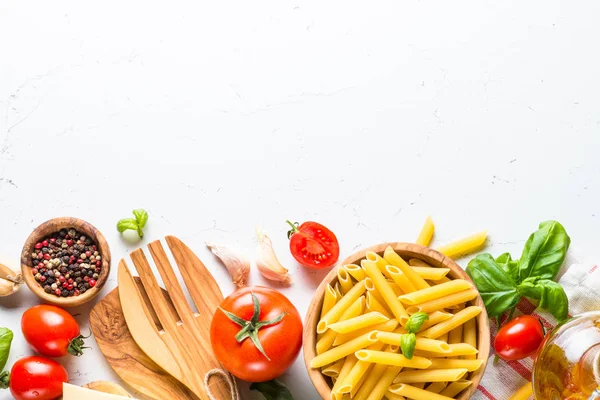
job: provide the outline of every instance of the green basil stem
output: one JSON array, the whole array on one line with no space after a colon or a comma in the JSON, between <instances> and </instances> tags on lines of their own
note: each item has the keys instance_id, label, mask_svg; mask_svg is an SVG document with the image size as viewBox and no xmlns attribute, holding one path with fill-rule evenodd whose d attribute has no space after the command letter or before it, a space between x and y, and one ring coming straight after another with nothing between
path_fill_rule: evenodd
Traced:
<instances>
[{"instance_id":1,"label":"green basil stem","mask_svg":"<svg viewBox=\"0 0 600 400\"><path fill-rule=\"evenodd\" d=\"M237 324L242 328L236 335L236 341L240 343L247 338L249 338L260 352L270 361L271 360L266 353L258 337L258 333L261 328L279 323L288 313L284 312L274 319L265 321L259 321L260 313L260 304L257 297L252 292L251 294L254 308L252 317L250 321L245 320L230 312L225 310L220 307L219 308L231 321Z\"/></svg>"}]
</instances>

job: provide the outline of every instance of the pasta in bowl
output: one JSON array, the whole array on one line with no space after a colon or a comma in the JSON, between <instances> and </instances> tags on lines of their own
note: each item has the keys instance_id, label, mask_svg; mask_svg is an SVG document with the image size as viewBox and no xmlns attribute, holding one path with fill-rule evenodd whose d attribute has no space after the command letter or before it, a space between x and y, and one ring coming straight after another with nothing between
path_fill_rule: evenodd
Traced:
<instances>
[{"instance_id":1,"label":"pasta in bowl","mask_svg":"<svg viewBox=\"0 0 600 400\"><path fill-rule=\"evenodd\" d=\"M356 400L402 399L431 400L468 399L475 391L483 374L489 356L490 338L488 317L479 293L466 273L451 259L432 249L411 243L385 243L359 251L346 259L328 274L316 291L307 313L304 331L304 357L310 378L322 398L328 400ZM412 316L421 316L420 324L414 325Z\"/></svg>"}]
</instances>

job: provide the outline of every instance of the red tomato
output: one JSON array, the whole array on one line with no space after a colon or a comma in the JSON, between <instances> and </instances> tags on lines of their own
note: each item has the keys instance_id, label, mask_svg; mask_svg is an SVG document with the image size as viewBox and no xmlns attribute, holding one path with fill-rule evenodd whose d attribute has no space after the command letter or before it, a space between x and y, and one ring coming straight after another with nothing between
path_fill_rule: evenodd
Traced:
<instances>
[{"instance_id":1,"label":"red tomato","mask_svg":"<svg viewBox=\"0 0 600 400\"><path fill-rule=\"evenodd\" d=\"M494 343L494 347L497 354L504 360L519 360L535 354L543 340L545 335L544 329L540 321L535 317L528 315L522 315L513 319L500 328L496 336Z\"/></svg>"},{"instance_id":2,"label":"red tomato","mask_svg":"<svg viewBox=\"0 0 600 400\"><path fill-rule=\"evenodd\" d=\"M77 356L81 355L84 343L77 323L73 317L66 311L58 307L49 305L38 305L27 310L22 316L21 325L22 331L26 340L36 352L48 357L60 357L70 354Z\"/></svg>"},{"instance_id":3,"label":"red tomato","mask_svg":"<svg viewBox=\"0 0 600 400\"><path fill-rule=\"evenodd\" d=\"M37 356L32 356L19 359L12 367L10 377L10 390L13 396L17 400L53 400L62 395L62 386L63 382L68 382L68 374L64 367L56 361Z\"/></svg>"},{"instance_id":4,"label":"red tomato","mask_svg":"<svg viewBox=\"0 0 600 400\"><path fill-rule=\"evenodd\" d=\"M318 223L309 221L298 226L298 223L293 224L289 221L285 221L293 228L287 233L290 240L290 250L294 258L301 264L308 267L318 269L330 267L336 263L339 257L339 243L334 233L324 226Z\"/></svg>"},{"instance_id":5,"label":"red tomato","mask_svg":"<svg viewBox=\"0 0 600 400\"><path fill-rule=\"evenodd\" d=\"M242 288L232 294L223 301L214 316L211 325L211 342L214 353L225 369L240 379L251 382L261 382L270 380L278 377L291 365L298 356L302 343L302 323L300 315L294 306L282 293L269 288L256 286ZM249 334L241 342L236 341L236 336L245 326ZM253 335L265 351L261 352L253 342ZM255 307L254 301L258 302L258 312L255 316ZM257 323L246 324L245 321L252 321L254 316Z\"/></svg>"}]
</instances>

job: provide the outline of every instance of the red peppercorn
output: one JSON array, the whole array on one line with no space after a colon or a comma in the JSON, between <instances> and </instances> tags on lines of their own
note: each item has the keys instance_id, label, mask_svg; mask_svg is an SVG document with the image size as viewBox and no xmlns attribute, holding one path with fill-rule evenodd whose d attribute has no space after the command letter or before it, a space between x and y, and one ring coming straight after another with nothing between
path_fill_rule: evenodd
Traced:
<instances>
[{"instance_id":1,"label":"red peppercorn","mask_svg":"<svg viewBox=\"0 0 600 400\"><path fill-rule=\"evenodd\" d=\"M37 264L38 268L43 268L44 267L44 263L42 262L41 262Z\"/></svg>"},{"instance_id":2,"label":"red peppercorn","mask_svg":"<svg viewBox=\"0 0 600 400\"><path fill-rule=\"evenodd\" d=\"M74 296L78 296L80 295L80 291L77 289L75 289L74 294Z\"/></svg>"},{"instance_id":3,"label":"red peppercorn","mask_svg":"<svg viewBox=\"0 0 600 400\"><path fill-rule=\"evenodd\" d=\"M52 244L56 243L56 238L51 238L50 241L50 243L54 243Z\"/></svg>"},{"instance_id":4,"label":"red peppercorn","mask_svg":"<svg viewBox=\"0 0 600 400\"><path fill-rule=\"evenodd\" d=\"M96 245L92 245L91 247L93 252L94 250L94 253L97 249Z\"/></svg>"},{"instance_id":5,"label":"red peppercorn","mask_svg":"<svg viewBox=\"0 0 600 400\"><path fill-rule=\"evenodd\" d=\"M42 275L39 279L39 281L43 283L44 282L45 282L47 278L45 278L47 277Z\"/></svg>"},{"instance_id":6,"label":"red peppercorn","mask_svg":"<svg viewBox=\"0 0 600 400\"><path fill-rule=\"evenodd\" d=\"M39 252L41 253L38 253L38 259L44 258L42 257L44 256L43 253Z\"/></svg>"},{"instance_id":7,"label":"red peppercorn","mask_svg":"<svg viewBox=\"0 0 600 400\"><path fill-rule=\"evenodd\" d=\"M68 235L65 235L65 239L70 239L70 235L66 234Z\"/></svg>"},{"instance_id":8,"label":"red peppercorn","mask_svg":"<svg viewBox=\"0 0 600 400\"><path fill-rule=\"evenodd\" d=\"M67 288L68 284L67 282L63 282L62 285L63 288Z\"/></svg>"},{"instance_id":9,"label":"red peppercorn","mask_svg":"<svg viewBox=\"0 0 600 400\"><path fill-rule=\"evenodd\" d=\"M90 279L89 282L90 287L94 287L96 284L96 280L92 279Z\"/></svg>"},{"instance_id":10,"label":"red peppercorn","mask_svg":"<svg viewBox=\"0 0 600 400\"><path fill-rule=\"evenodd\" d=\"M97 267L101 267L102 263L100 260L95 262L97 263L95 264Z\"/></svg>"},{"instance_id":11,"label":"red peppercorn","mask_svg":"<svg viewBox=\"0 0 600 400\"><path fill-rule=\"evenodd\" d=\"M64 281L66 280L65 277L62 275L60 275L58 279L60 283L66 282Z\"/></svg>"},{"instance_id":12,"label":"red peppercorn","mask_svg":"<svg viewBox=\"0 0 600 400\"><path fill-rule=\"evenodd\" d=\"M87 258L91 257L92 253L91 251L86 251L85 253Z\"/></svg>"},{"instance_id":13,"label":"red peppercorn","mask_svg":"<svg viewBox=\"0 0 600 400\"><path fill-rule=\"evenodd\" d=\"M54 290L54 292L56 296L60 296L61 294L61 290L57 288L57 289Z\"/></svg>"},{"instance_id":14,"label":"red peppercorn","mask_svg":"<svg viewBox=\"0 0 600 400\"><path fill-rule=\"evenodd\" d=\"M79 264L81 264L85 262L81 259L78 259L77 262Z\"/></svg>"},{"instance_id":15,"label":"red peppercorn","mask_svg":"<svg viewBox=\"0 0 600 400\"><path fill-rule=\"evenodd\" d=\"M86 282L89 282L90 279L89 276L84 276L83 280Z\"/></svg>"},{"instance_id":16,"label":"red peppercorn","mask_svg":"<svg viewBox=\"0 0 600 400\"><path fill-rule=\"evenodd\" d=\"M67 244L68 246L72 246L73 244L73 240L69 239L68 241L67 239Z\"/></svg>"},{"instance_id":17,"label":"red peppercorn","mask_svg":"<svg viewBox=\"0 0 600 400\"><path fill-rule=\"evenodd\" d=\"M49 243L48 244L48 240L44 240L42 243L43 248L44 247L48 247Z\"/></svg>"},{"instance_id":18,"label":"red peppercorn","mask_svg":"<svg viewBox=\"0 0 600 400\"><path fill-rule=\"evenodd\" d=\"M67 287L68 290L73 290L74 286L72 284L68 284Z\"/></svg>"},{"instance_id":19,"label":"red peppercorn","mask_svg":"<svg viewBox=\"0 0 600 400\"><path fill-rule=\"evenodd\" d=\"M43 247L42 244L43 243L36 243L34 247L39 250L40 249Z\"/></svg>"},{"instance_id":20,"label":"red peppercorn","mask_svg":"<svg viewBox=\"0 0 600 400\"><path fill-rule=\"evenodd\" d=\"M38 271L39 273L38 269L34 268L32 270L32 274L35 275L37 275Z\"/></svg>"},{"instance_id":21,"label":"red peppercorn","mask_svg":"<svg viewBox=\"0 0 600 400\"><path fill-rule=\"evenodd\" d=\"M46 260L50 260L50 258L51 258L49 254L46 254L42 257Z\"/></svg>"},{"instance_id":22,"label":"red peppercorn","mask_svg":"<svg viewBox=\"0 0 600 400\"><path fill-rule=\"evenodd\" d=\"M71 284L75 281L71 278L70 278L66 281L70 284Z\"/></svg>"},{"instance_id":23,"label":"red peppercorn","mask_svg":"<svg viewBox=\"0 0 600 400\"><path fill-rule=\"evenodd\" d=\"M72 264L76 261L76 257L74 256L70 256L69 263Z\"/></svg>"}]
</instances>

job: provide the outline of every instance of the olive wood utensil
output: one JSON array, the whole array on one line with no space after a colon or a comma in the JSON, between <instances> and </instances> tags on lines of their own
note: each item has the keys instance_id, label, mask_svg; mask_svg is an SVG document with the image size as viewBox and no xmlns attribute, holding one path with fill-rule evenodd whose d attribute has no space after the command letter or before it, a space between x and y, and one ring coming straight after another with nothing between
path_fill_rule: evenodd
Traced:
<instances>
[{"instance_id":1,"label":"olive wood utensil","mask_svg":"<svg viewBox=\"0 0 600 400\"><path fill-rule=\"evenodd\" d=\"M118 275L120 300L127 325L136 343L149 357L166 371L186 386L202 400L238 398L237 388L232 377L224 371L213 353L210 341L210 322L216 309L224 298L212 275L194 253L180 240L172 236L166 236L166 242L198 311L194 313L188 303L160 240L148 244L148 249L164 283L175 310L171 309L142 249L131 252L131 258L143 285L142 290L137 286L129 268L124 260L120 261ZM209 387L208 383L210 376L220 374L224 379L215 380ZM154 314L160 322L159 328L154 322ZM150 305L146 304L144 298L149 299Z\"/></svg>"}]
</instances>

